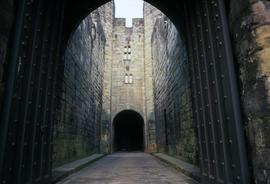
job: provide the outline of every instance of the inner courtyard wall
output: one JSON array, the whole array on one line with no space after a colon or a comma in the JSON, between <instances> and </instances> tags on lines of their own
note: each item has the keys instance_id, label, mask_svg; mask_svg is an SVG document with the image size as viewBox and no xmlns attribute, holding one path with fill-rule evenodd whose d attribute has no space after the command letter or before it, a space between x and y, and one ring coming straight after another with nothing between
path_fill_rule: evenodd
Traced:
<instances>
[{"instance_id":1,"label":"inner courtyard wall","mask_svg":"<svg viewBox=\"0 0 270 184\"><path fill-rule=\"evenodd\" d=\"M101 124L102 104L103 81L105 57L105 43L106 41L99 13L97 10L86 17L74 32L70 39L65 52L64 61L64 73L63 84L59 90L59 102L57 106L57 118L54 125L53 150L53 161L54 167L78 159L85 157L100 151Z\"/></svg>"},{"instance_id":2,"label":"inner courtyard wall","mask_svg":"<svg viewBox=\"0 0 270 184\"><path fill-rule=\"evenodd\" d=\"M144 58L144 19L140 18L134 18L132 21L132 27L126 27L126 20L123 18L115 18L113 26L113 37L112 44L113 42L111 73L112 71L111 80L111 139L113 139L113 134L114 128L112 123L115 116L119 113L124 110L133 110L139 113L145 120L145 93ZM147 134L147 127L144 123L144 138ZM147 145L147 140L145 137L145 145Z\"/></svg>"},{"instance_id":3,"label":"inner courtyard wall","mask_svg":"<svg viewBox=\"0 0 270 184\"><path fill-rule=\"evenodd\" d=\"M186 161L193 164L198 165L198 150L196 128L195 122L193 120L192 102L191 93L191 86L190 63L188 59L187 50L183 36L176 28L170 20L164 15L160 15L154 25L154 29L151 38L153 73L154 105L155 111L157 146L159 152L163 152Z\"/></svg>"},{"instance_id":4,"label":"inner courtyard wall","mask_svg":"<svg viewBox=\"0 0 270 184\"><path fill-rule=\"evenodd\" d=\"M269 181L269 175L270 171L269 162L269 140L270 140L268 132L269 128L269 52L269 6L269 1L265 0L229 0L228 12L231 31L232 41L234 48L235 57L237 58L238 72L240 87L240 91L246 134L247 136L248 152L252 154L250 156L251 164L250 169L254 170L254 174L256 183L265 183ZM0 34L0 77L1 81L0 88L0 92L5 90L4 86L7 79L7 62L6 57L8 49L8 42L11 41L14 36L11 32L11 28L15 26L13 19L14 14L14 0L0 1L0 21L1 25ZM147 104L151 103L146 94ZM2 95L0 94L0 103L2 103ZM106 121L111 118L109 114L109 118L104 118ZM110 108L107 108L107 112L110 113ZM109 93L110 86L106 91ZM152 116L150 115L146 115L147 118ZM178 17L173 18L178 20ZM1 111L2 106L0 106Z\"/></svg>"}]
</instances>

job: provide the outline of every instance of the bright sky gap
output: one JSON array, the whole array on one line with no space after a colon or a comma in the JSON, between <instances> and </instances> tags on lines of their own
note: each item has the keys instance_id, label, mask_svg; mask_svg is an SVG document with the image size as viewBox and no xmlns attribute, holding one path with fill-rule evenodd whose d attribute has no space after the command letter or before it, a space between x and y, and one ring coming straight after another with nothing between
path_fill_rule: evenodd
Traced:
<instances>
[{"instance_id":1,"label":"bright sky gap","mask_svg":"<svg viewBox=\"0 0 270 184\"><path fill-rule=\"evenodd\" d=\"M143 18L143 1L141 0L115 0L115 9L116 17L119 18L126 18L126 26L128 27L132 27L132 18Z\"/></svg>"}]
</instances>

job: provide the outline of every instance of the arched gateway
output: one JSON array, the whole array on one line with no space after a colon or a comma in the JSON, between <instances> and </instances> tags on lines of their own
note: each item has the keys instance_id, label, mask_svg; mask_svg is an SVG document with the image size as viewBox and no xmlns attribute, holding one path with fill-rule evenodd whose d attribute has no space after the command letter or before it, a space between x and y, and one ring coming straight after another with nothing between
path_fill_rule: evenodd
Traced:
<instances>
[{"instance_id":1,"label":"arched gateway","mask_svg":"<svg viewBox=\"0 0 270 184\"><path fill-rule=\"evenodd\" d=\"M0 123L0 183L50 183L52 171L51 159L52 129L55 118L55 108L57 104L57 90L62 83L63 67L64 63L61 59L61 55L67 43L69 36L79 22L92 11L109 0L61 0L57 1L53 0L12 0L7 2L8 6L13 3L16 10L10 9L6 12L9 16L13 26L10 35L8 51L8 62L9 66L6 77L6 83ZM237 6L238 0L227 1L221 0L146 0L151 4L163 11L174 23L178 29L182 29L189 48L189 59L191 63L194 113L198 132L200 152L200 162L202 174L202 183L230 183L249 184L249 169L243 133L242 120L239 102L239 96L234 68L233 57L228 26L225 2L234 2ZM115 149L125 149L121 141L125 135L121 133L121 129L127 129L119 116L115 120ZM142 148L140 143L134 142L134 148ZM136 127L141 125L134 123ZM138 129L138 135L142 131ZM132 141L127 143L133 145Z\"/></svg>"},{"instance_id":2,"label":"arched gateway","mask_svg":"<svg viewBox=\"0 0 270 184\"><path fill-rule=\"evenodd\" d=\"M115 116L115 117L113 121L113 147L114 151L143 151L144 149L144 122L143 118L140 114L135 111L131 110L125 110L120 112Z\"/></svg>"}]
</instances>

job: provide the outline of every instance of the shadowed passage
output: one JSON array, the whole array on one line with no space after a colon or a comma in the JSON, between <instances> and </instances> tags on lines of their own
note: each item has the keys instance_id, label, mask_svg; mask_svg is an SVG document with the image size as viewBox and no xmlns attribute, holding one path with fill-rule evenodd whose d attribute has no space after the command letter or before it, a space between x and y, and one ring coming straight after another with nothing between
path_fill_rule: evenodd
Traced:
<instances>
[{"instance_id":1,"label":"shadowed passage","mask_svg":"<svg viewBox=\"0 0 270 184\"><path fill-rule=\"evenodd\" d=\"M143 151L144 149L144 121L141 115L138 113L134 111L130 110L124 110L116 115L113 122L114 130L114 151Z\"/></svg>"}]
</instances>

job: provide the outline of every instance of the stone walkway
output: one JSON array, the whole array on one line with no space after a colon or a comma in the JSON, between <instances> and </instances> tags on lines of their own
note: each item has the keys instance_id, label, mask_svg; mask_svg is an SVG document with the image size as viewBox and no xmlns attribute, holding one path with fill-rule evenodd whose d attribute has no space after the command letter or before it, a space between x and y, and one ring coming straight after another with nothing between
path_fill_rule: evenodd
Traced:
<instances>
[{"instance_id":1,"label":"stone walkway","mask_svg":"<svg viewBox=\"0 0 270 184\"><path fill-rule=\"evenodd\" d=\"M58 183L59 184L198 184L198 183L160 161L156 158L148 154L144 153L116 153L111 155L107 156L96 162L92 164L88 167L75 174L71 175Z\"/></svg>"}]
</instances>

